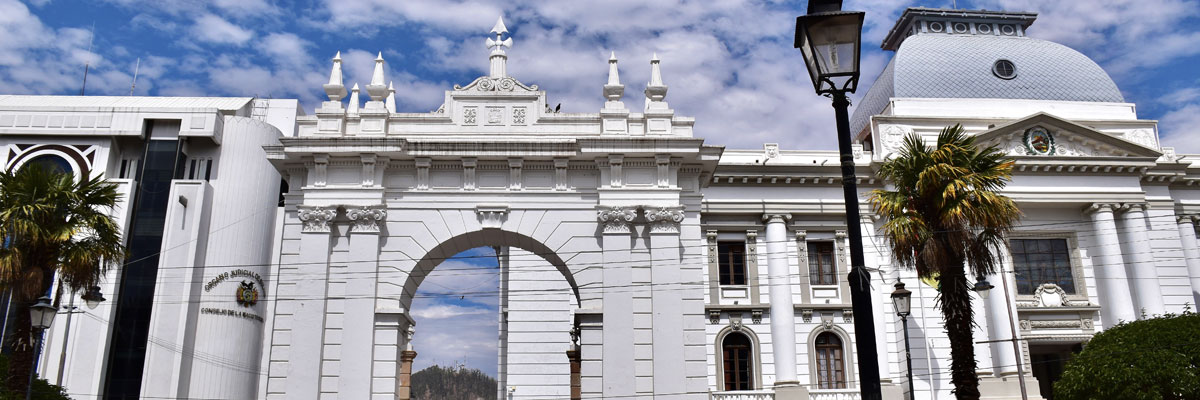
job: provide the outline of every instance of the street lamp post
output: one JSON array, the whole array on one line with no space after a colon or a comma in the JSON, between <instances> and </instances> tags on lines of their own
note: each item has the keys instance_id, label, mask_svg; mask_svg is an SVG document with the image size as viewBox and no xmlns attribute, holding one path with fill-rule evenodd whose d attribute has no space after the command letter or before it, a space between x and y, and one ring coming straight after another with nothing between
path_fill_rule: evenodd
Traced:
<instances>
[{"instance_id":1,"label":"street lamp post","mask_svg":"<svg viewBox=\"0 0 1200 400\"><path fill-rule=\"evenodd\" d=\"M841 12L841 0L809 0L808 14L797 18L795 47L801 49L812 81L817 94L831 97L835 111L850 250L851 266L848 280L855 318L854 323L861 396L863 400L882 400L870 289L870 275L866 269L863 251L859 204L847 109L849 105L846 93L854 93L858 84L861 32L865 12Z\"/></svg>"},{"instance_id":2,"label":"street lamp post","mask_svg":"<svg viewBox=\"0 0 1200 400\"><path fill-rule=\"evenodd\" d=\"M891 295L896 314L902 319L902 327L904 332L905 348L905 352L907 367L906 369L910 395L909 400L915 399L915 393L912 375L912 363L911 358L909 336L907 324L907 318L910 314L911 308L911 291L905 289L905 285L902 281L895 284L895 290Z\"/></svg>"},{"instance_id":3,"label":"street lamp post","mask_svg":"<svg viewBox=\"0 0 1200 400\"><path fill-rule=\"evenodd\" d=\"M50 299L47 295L39 298L37 303L30 308L31 322L31 326L35 331L34 361L38 358L42 342L42 337L45 330L49 329L59 308L50 305ZM30 400L32 392L32 384L37 369L31 365L30 374L28 380L25 400Z\"/></svg>"}]
</instances>

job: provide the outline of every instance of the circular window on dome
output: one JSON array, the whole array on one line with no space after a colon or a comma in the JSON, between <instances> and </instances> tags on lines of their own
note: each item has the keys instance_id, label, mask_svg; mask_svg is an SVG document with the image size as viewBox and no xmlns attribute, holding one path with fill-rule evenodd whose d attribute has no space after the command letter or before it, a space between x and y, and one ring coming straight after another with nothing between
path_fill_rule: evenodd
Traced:
<instances>
[{"instance_id":1,"label":"circular window on dome","mask_svg":"<svg viewBox=\"0 0 1200 400\"><path fill-rule=\"evenodd\" d=\"M976 27L977 32L981 33L982 34L991 34L992 30L992 26L989 24L977 24Z\"/></svg>"},{"instance_id":2,"label":"circular window on dome","mask_svg":"<svg viewBox=\"0 0 1200 400\"><path fill-rule=\"evenodd\" d=\"M1015 65L1010 60L1004 59L1000 59L994 63L992 72L996 76L1002 79L1009 80L1016 77Z\"/></svg>"},{"instance_id":3,"label":"circular window on dome","mask_svg":"<svg viewBox=\"0 0 1200 400\"><path fill-rule=\"evenodd\" d=\"M1014 35L1016 32L1015 27L1012 25L1001 25L1000 27L1000 31L1003 35L1010 36Z\"/></svg>"},{"instance_id":4,"label":"circular window on dome","mask_svg":"<svg viewBox=\"0 0 1200 400\"><path fill-rule=\"evenodd\" d=\"M968 25L960 22L961 23L955 23L953 26L956 33L966 33L968 30Z\"/></svg>"},{"instance_id":5,"label":"circular window on dome","mask_svg":"<svg viewBox=\"0 0 1200 400\"><path fill-rule=\"evenodd\" d=\"M931 31L941 33L944 29L944 25L940 22L934 22L930 23L929 27Z\"/></svg>"}]
</instances>

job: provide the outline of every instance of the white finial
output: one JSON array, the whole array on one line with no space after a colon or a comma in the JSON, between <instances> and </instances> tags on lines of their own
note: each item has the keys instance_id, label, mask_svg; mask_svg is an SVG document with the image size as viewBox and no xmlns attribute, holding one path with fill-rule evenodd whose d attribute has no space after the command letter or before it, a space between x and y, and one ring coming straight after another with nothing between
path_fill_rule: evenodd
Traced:
<instances>
[{"instance_id":1,"label":"white finial","mask_svg":"<svg viewBox=\"0 0 1200 400\"><path fill-rule=\"evenodd\" d=\"M388 89L388 93L387 97L385 101L385 106L388 111L392 113L396 113L395 95L395 91L393 83L389 81Z\"/></svg>"},{"instance_id":2,"label":"white finial","mask_svg":"<svg viewBox=\"0 0 1200 400\"><path fill-rule=\"evenodd\" d=\"M505 48L511 48L513 42L511 37L501 40L502 36L508 32L503 22L502 17L500 17L490 33L495 34L495 39L489 38L485 41L488 48L491 49L490 60L490 69L489 76L493 78L507 77L506 68L506 55Z\"/></svg>"},{"instance_id":3,"label":"white finial","mask_svg":"<svg viewBox=\"0 0 1200 400\"><path fill-rule=\"evenodd\" d=\"M660 65L660 61L655 52L651 60L651 78L644 92L649 102L654 103L662 102L666 95L667 91L667 87L663 82L661 75ZM652 104L647 107L652 107L655 105Z\"/></svg>"},{"instance_id":4,"label":"white finial","mask_svg":"<svg viewBox=\"0 0 1200 400\"><path fill-rule=\"evenodd\" d=\"M346 95L346 91L343 82L341 63L342 61L339 50L332 60L333 62L329 81L323 88L329 97L331 102L339 102Z\"/></svg>"},{"instance_id":5,"label":"white finial","mask_svg":"<svg viewBox=\"0 0 1200 400\"><path fill-rule=\"evenodd\" d=\"M609 61L609 69L608 82L603 88L603 94L606 99L611 102L619 101L623 95L624 87L620 82L618 67L618 61L615 55L615 52L612 52Z\"/></svg>"},{"instance_id":6,"label":"white finial","mask_svg":"<svg viewBox=\"0 0 1200 400\"><path fill-rule=\"evenodd\" d=\"M387 87L384 83L384 62L381 51L375 60L375 65L371 81L366 87L367 92L370 97L371 101L382 101L387 93Z\"/></svg>"},{"instance_id":7,"label":"white finial","mask_svg":"<svg viewBox=\"0 0 1200 400\"><path fill-rule=\"evenodd\" d=\"M497 40L499 40L501 35L508 32L501 15L490 32L497 35Z\"/></svg>"},{"instance_id":8,"label":"white finial","mask_svg":"<svg viewBox=\"0 0 1200 400\"><path fill-rule=\"evenodd\" d=\"M347 114L354 115L358 115L360 106L359 95L360 90L357 83L351 88L351 92Z\"/></svg>"}]
</instances>

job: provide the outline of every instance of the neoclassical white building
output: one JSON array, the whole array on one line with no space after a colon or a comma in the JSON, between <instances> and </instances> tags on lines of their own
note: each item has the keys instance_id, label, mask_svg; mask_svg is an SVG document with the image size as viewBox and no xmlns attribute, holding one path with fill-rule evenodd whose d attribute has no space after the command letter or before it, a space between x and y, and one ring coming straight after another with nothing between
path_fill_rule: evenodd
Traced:
<instances>
[{"instance_id":1,"label":"neoclassical white building","mask_svg":"<svg viewBox=\"0 0 1200 400\"><path fill-rule=\"evenodd\" d=\"M595 77L605 105L596 113L558 113L547 107L546 93L507 74L507 29L500 22L492 31L489 74L447 91L443 105L433 112L398 112L380 57L363 96L357 84L347 91L335 56L324 103L308 115L292 100L0 96L0 164L11 170L44 156L78 174L102 174L120 184L126 200L118 212L135 260L105 281L109 301L94 309L77 309L71 327L56 321L38 367L43 377L59 380L75 398L406 399L420 322L410 308L424 278L449 256L480 246L500 247L499 395L514 399L583 398L858 399L855 318L872 318L885 399L907 394L909 371L918 398L949 397L949 346L935 303L936 289L895 267L878 231L882 224L864 205L862 225L875 314L854 316L846 282L848 249L838 156L832 151L790 150L768 143L761 149L728 149L692 135L697 119L679 115L667 103L668 82L653 59L643 107L629 108L615 55L606 80ZM894 58L857 106L852 120L860 194L885 185L873 173L911 132L931 138L946 125L961 124L984 143L998 145L1016 160L1016 176L1005 190L1024 212L991 294L977 305L976 353L985 399L1019 399L1023 380L1030 398L1046 398L1064 360L1096 333L1114 324L1192 308L1200 295L1200 262L1195 223L1200 213L1200 156L1180 155L1161 145L1155 121L1141 119L1097 63L1065 46L1024 36L1035 13L907 9L882 45ZM906 370L904 332L888 297L898 280L914 291L907 333L912 343L912 371ZM83 303L66 293L63 305Z\"/></svg>"}]
</instances>

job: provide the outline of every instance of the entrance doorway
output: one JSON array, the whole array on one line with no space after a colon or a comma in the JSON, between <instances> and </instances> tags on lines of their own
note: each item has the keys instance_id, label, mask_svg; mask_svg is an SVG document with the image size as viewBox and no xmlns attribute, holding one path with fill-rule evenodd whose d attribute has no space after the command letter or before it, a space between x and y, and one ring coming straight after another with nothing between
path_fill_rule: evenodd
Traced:
<instances>
[{"instance_id":1,"label":"entrance doorway","mask_svg":"<svg viewBox=\"0 0 1200 400\"><path fill-rule=\"evenodd\" d=\"M1037 379L1042 397L1048 400L1054 400L1053 389L1053 383L1060 379L1064 370L1066 363L1082 350L1082 343L1074 343L1072 344L1042 344L1029 346L1032 372Z\"/></svg>"}]
</instances>

